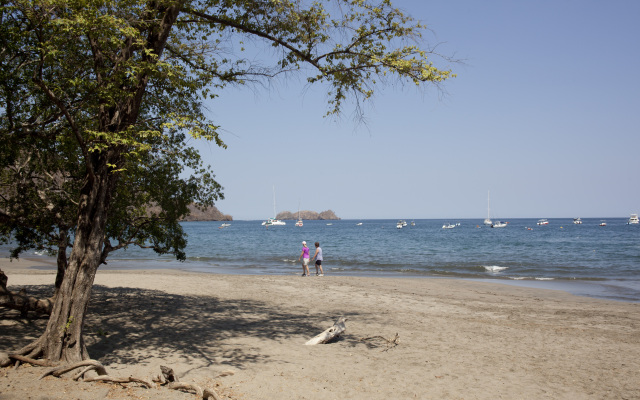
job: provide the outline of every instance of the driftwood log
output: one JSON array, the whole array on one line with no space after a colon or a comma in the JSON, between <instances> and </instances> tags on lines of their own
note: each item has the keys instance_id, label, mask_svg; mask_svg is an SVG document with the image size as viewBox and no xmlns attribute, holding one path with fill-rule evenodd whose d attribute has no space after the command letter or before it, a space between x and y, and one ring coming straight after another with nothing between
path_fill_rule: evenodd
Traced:
<instances>
[{"instance_id":1,"label":"driftwood log","mask_svg":"<svg viewBox=\"0 0 640 400\"><path fill-rule=\"evenodd\" d=\"M312 345L330 343L336 341L340 336L346 329L345 323L348 319L344 317L340 317L334 324L334 325L315 337L306 342L305 345Z\"/></svg>"},{"instance_id":2,"label":"driftwood log","mask_svg":"<svg viewBox=\"0 0 640 400\"><path fill-rule=\"evenodd\" d=\"M27 295L26 290L22 289L18 292L12 292L7 289L7 283L8 279L5 273L0 269L0 306L6 307L20 311L22 316L26 316L28 311L34 311L38 313L50 315L53 305L53 299L40 299Z\"/></svg>"}]
</instances>

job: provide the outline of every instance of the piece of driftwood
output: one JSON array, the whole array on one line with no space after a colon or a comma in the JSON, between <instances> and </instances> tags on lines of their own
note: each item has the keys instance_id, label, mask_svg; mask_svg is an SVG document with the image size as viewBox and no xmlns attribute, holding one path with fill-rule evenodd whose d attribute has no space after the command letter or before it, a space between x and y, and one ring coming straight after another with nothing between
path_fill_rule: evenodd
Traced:
<instances>
[{"instance_id":1,"label":"piece of driftwood","mask_svg":"<svg viewBox=\"0 0 640 400\"><path fill-rule=\"evenodd\" d=\"M366 342L364 341L375 340L381 340L386 342L387 344L387 348L383 351L386 351L398 345L399 343L399 335L397 332L395 336L393 339L388 339L381 336L375 336L363 338L359 338L359 341Z\"/></svg>"},{"instance_id":2,"label":"piece of driftwood","mask_svg":"<svg viewBox=\"0 0 640 400\"><path fill-rule=\"evenodd\" d=\"M330 343L338 339L342 333L346 330L345 322L348 320L344 317L340 317L334 324L334 325L315 337L306 342L305 345L312 345Z\"/></svg>"}]
</instances>

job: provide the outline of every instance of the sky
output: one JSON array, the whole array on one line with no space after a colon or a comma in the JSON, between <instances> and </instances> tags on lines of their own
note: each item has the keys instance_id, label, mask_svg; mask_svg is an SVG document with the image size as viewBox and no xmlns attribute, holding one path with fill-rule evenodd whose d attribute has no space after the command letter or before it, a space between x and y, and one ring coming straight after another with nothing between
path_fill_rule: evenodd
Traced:
<instances>
[{"instance_id":1,"label":"sky","mask_svg":"<svg viewBox=\"0 0 640 400\"><path fill-rule=\"evenodd\" d=\"M373 102L365 106L366 124L353 121L351 108L338 121L323 117L327 110L326 87L306 87L304 75L278 81L264 88L233 88L207 104L212 119L223 128L222 139L229 147L223 150L205 142L196 145L224 188L225 199L217 202L217 208L237 220L262 220L273 216L275 187L276 211L332 210L342 219L486 218L489 192L492 218L588 218L625 217L640 210L640 151L640 1L555 0L551 1L395 0L394 5L429 26L424 36L425 43L437 45L438 52L462 62L454 63L436 57L433 64L442 69L452 69L458 76L445 82L441 90L431 86L419 91L410 84L378 87Z\"/></svg>"}]
</instances>

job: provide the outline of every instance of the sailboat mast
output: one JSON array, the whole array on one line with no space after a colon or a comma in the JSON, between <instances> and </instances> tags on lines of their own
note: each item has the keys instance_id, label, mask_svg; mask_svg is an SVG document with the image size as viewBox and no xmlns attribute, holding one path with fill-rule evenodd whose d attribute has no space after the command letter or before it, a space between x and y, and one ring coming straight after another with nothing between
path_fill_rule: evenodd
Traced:
<instances>
[{"instance_id":1,"label":"sailboat mast","mask_svg":"<svg viewBox=\"0 0 640 400\"><path fill-rule=\"evenodd\" d=\"M275 185L273 185L273 212L274 218L275 220L277 215L276 212L276 204L275 189Z\"/></svg>"},{"instance_id":2,"label":"sailboat mast","mask_svg":"<svg viewBox=\"0 0 640 400\"><path fill-rule=\"evenodd\" d=\"M490 219L490 191L488 191L488 212L487 219Z\"/></svg>"}]
</instances>

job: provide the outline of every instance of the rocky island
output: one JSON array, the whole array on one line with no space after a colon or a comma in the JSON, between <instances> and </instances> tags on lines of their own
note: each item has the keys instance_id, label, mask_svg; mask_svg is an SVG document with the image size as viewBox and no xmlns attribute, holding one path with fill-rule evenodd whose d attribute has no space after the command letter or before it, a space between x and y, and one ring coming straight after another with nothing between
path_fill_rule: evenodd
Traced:
<instances>
[{"instance_id":1,"label":"rocky island","mask_svg":"<svg viewBox=\"0 0 640 400\"><path fill-rule=\"evenodd\" d=\"M222 213L214 206L209 207L205 210L199 209L194 205L189 205L190 214L181 220L186 221L232 221L234 217Z\"/></svg>"},{"instance_id":2,"label":"rocky island","mask_svg":"<svg viewBox=\"0 0 640 400\"><path fill-rule=\"evenodd\" d=\"M303 220L340 220L332 210L327 210L319 213L314 211L305 210L299 212L300 218ZM283 211L277 214L276 219L283 220L298 220L298 212Z\"/></svg>"}]
</instances>

